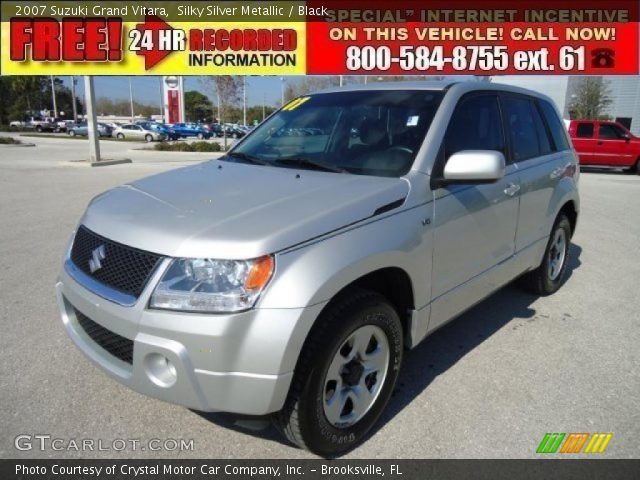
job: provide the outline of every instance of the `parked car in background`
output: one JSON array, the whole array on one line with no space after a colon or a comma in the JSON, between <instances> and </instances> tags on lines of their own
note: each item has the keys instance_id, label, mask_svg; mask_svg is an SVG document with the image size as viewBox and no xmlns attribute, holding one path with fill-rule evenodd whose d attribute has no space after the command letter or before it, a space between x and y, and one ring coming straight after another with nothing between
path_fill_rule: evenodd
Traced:
<instances>
[{"instance_id":1,"label":"parked car in background","mask_svg":"<svg viewBox=\"0 0 640 480\"><path fill-rule=\"evenodd\" d=\"M34 128L36 132L53 132L58 129L58 125L53 119L47 118L43 118L33 117L26 127Z\"/></svg>"},{"instance_id":2,"label":"parked car in background","mask_svg":"<svg viewBox=\"0 0 640 480\"><path fill-rule=\"evenodd\" d=\"M65 132L67 132L77 124L72 120L64 120L59 123L60 127L60 131Z\"/></svg>"},{"instance_id":3,"label":"parked car in background","mask_svg":"<svg viewBox=\"0 0 640 480\"><path fill-rule=\"evenodd\" d=\"M88 125L86 122L82 122L69 129L68 134L73 137L76 136L88 136ZM99 137L112 137L113 129L109 126L103 123L97 123L97 130Z\"/></svg>"},{"instance_id":4,"label":"parked car in background","mask_svg":"<svg viewBox=\"0 0 640 480\"><path fill-rule=\"evenodd\" d=\"M70 242L55 290L64 329L82 352L114 379L143 394L202 411L226 411L251 415L271 414L275 425L296 445L327 457L340 455L365 440L394 393L405 350L416 346L428 335L518 277L535 295L551 295L563 286L579 210L577 158L556 109L548 96L515 87L482 82L434 84L377 83L308 95L296 108L278 111L220 159L155 175L106 192L90 202ZM275 138L274 129L298 130L302 126L326 134ZM355 125L360 133L356 140L349 135ZM490 367L481 374L491 383Z\"/></svg>"},{"instance_id":5,"label":"parked car in background","mask_svg":"<svg viewBox=\"0 0 640 480\"><path fill-rule=\"evenodd\" d=\"M152 130L164 135L164 139L173 141L179 139L181 136L170 127L164 124L152 122L148 122L146 123L140 123L139 125L148 130Z\"/></svg>"},{"instance_id":6,"label":"parked car in background","mask_svg":"<svg viewBox=\"0 0 640 480\"><path fill-rule=\"evenodd\" d=\"M239 125L231 124L225 124L226 137L227 136L236 139L244 137L248 132L249 131Z\"/></svg>"},{"instance_id":7,"label":"parked car in background","mask_svg":"<svg viewBox=\"0 0 640 480\"><path fill-rule=\"evenodd\" d=\"M114 130L114 135L116 138L121 140L126 139L136 139L148 142L165 140L168 137L161 131L152 129L144 124L125 124Z\"/></svg>"},{"instance_id":8,"label":"parked car in background","mask_svg":"<svg viewBox=\"0 0 640 480\"><path fill-rule=\"evenodd\" d=\"M580 164L584 166L627 168L640 174L640 138L636 137L622 125L616 122L588 120L572 120L569 126L569 132L575 149L578 154Z\"/></svg>"},{"instance_id":9,"label":"parked car in background","mask_svg":"<svg viewBox=\"0 0 640 480\"><path fill-rule=\"evenodd\" d=\"M14 120L9 123L9 127L12 128L21 129L19 128L24 128L27 126L28 122L27 120Z\"/></svg>"},{"instance_id":10,"label":"parked car in background","mask_svg":"<svg viewBox=\"0 0 640 480\"><path fill-rule=\"evenodd\" d=\"M207 139L212 137L212 132L211 132L203 127L195 124L181 123L176 123L170 126L179 136L184 138L189 137L196 137L200 139Z\"/></svg>"},{"instance_id":11,"label":"parked car in background","mask_svg":"<svg viewBox=\"0 0 640 480\"><path fill-rule=\"evenodd\" d=\"M223 137L224 133L223 127L218 123L212 123L208 125L208 129L212 134L213 136L218 137Z\"/></svg>"}]
</instances>

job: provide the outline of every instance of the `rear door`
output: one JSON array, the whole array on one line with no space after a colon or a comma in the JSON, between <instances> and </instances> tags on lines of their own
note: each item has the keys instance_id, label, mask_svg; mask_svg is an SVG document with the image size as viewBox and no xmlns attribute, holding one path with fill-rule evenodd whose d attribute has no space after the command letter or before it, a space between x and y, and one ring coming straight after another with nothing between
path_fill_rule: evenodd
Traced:
<instances>
[{"instance_id":1,"label":"rear door","mask_svg":"<svg viewBox=\"0 0 640 480\"><path fill-rule=\"evenodd\" d=\"M596 122L590 121L575 121L571 128L571 135L573 144L575 149L578 154L580 164L587 165L591 165L595 163L595 152L597 140L596 137Z\"/></svg>"},{"instance_id":2,"label":"rear door","mask_svg":"<svg viewBox=\"0 0 640 480\"><path fill-rule=\"evenodd\" d=\"M522 258L531 254L530 258L534 257L535 248L539 247L541 242L546 243L551 227L550 211L554 210L551 206L555 190L570 159L567 155L571 155L570 146L562 125L553 106L549 102L522 95L505 94L501 98L502 106L509 134L511 155L511 160L518 169L521 182L520 209L514 252ZM528 261L522 261L526 269L530 266Z\"/></svg>"}]
</instances>

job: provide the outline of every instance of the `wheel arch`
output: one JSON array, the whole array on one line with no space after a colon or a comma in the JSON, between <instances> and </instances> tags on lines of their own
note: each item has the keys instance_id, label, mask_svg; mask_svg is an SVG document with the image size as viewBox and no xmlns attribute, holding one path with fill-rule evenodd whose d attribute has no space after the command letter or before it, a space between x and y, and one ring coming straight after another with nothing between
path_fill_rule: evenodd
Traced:
<instances>
[{"instance_id":1,"label":"wheel arch","mask_svg":"<svg viewBox=\"0 0 640 480\"><path fill-rule=\"evenodd\" d=\"M578 213L575 202L572 200L567 200L562 206L559 211L557 216L561 214L565 214L569 220L571 227L571 235L573 236L577 225Z\"/></svg>"}]
</instances>

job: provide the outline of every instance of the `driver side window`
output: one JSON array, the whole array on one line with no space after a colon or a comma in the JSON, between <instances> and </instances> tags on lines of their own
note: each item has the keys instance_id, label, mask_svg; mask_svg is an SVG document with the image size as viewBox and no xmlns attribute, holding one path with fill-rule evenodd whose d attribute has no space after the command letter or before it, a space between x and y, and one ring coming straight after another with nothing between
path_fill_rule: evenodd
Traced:
<instances>
[{"instance_id":1,"label":"driver side window","mask_svg":"<svg viewBox=\"0 0 640 480\"><path fill-rule=\"evenodd\" d=\"M490 94L484 95L475 95L458 103L448 126L444 141L444 149L445 159L458 152L468 150L490 150L505 153L505 145L502 124L497 96Z\"/></svg>"}]
</instances>

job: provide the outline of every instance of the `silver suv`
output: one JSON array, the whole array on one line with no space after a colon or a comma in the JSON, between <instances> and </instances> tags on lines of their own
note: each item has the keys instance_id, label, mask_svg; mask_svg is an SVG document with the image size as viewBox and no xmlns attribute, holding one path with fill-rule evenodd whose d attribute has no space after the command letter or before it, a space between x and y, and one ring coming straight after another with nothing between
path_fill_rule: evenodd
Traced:
<instances>
[{"instance_id":1,"label":"silver suv","mask_svg":"<svg viewBox=\"0 0 640 480\"><path fill-rule=\"evenodd\" d=\"M561 286L579 210L577 159L557 112L547 96L517 88L479 82L438 85L385 83L318 93L295 99L263 122L222 158L146 178L105 192L92 200L73 235L56 288L63 324L74 343L107 374L140 393L195 409L272 416L276 425L291 441L324 456L336 456L354 447L370 430L389 401L402 363L403 350L416 346L426 336L518 276L534 292L547 296Z\"/></svg>"}]
</instances>

